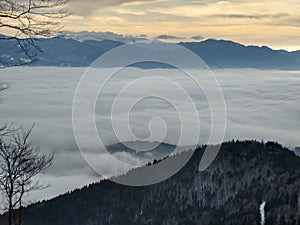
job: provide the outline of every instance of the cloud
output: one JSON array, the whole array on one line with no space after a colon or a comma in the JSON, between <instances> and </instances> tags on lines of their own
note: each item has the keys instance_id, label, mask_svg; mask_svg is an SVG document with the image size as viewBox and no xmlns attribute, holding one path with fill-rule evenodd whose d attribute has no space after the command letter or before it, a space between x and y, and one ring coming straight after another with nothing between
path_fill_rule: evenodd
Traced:
<instances>
[{"instance_id":1,"label":"cloud","mask_svg":"<svg viewBox=\"0 0 300 225\"><path fill-rule=\"evenodd\" d=\"M125 14L137 16L142 16L146 14L146 12L142 10L132 10L126 9L118 8L113 11L116 12L119 14Z\"/></svg>"},{"instance_id":2,"label":"cloud","mask_svg":"<svg viewBox=\"0 0 300 225\"><path fill-rule=\"evenodd\" d=\"M193 36L192 39L197 40L203 40L204 38L202 36L198 35L197 36Z\"/></svg>"},{"instance_id":3,"label":"cloud","mask_svg":"<svg viewBox=\"0 0 300 225\"><path fill-rule=\"evenodd\" d=\"M133 3L144 4L151 2L159 1L157 0L112 0L108 1L98 0L87 0L83 2L81 1L83 0L73 0L69 3L72 5L73 4L80 3L84 3L85 5L89 5L93 6L97 5L98 6L113 6L117 5Z\"/></svg>"},{"instance_id":4,"label":"cloud","mask_svg":"<svg viewBox=\"0 0 300 225\"><path fill-rule=\"evenodd\" d=\"M147 35L145 34L141 34L139 35L138 36L138 37L145 38L147 38Z\"/></svg>"},{"instance_id":5,"label":"cloud","mask_svg":"<svg viewBox=\"0 0 300 225\"><path fill-rule=\"evenodd\" d=\"M288 16L288 14L284 13L280 13L278 14L221 14L211 15L211 17L224 18L241 19L262 19L271 18L273 19L280 18Z\"/></svg>"},{"instance_id":6,"label":"cloud","mask_svg":"<svg viewBox=\"0 0 300 225\"><path fill-rule=\"evenodd\" d=\"M147 35L142 34L140 35L126 35L118 34L111 32L96 32L82 31L78 32L68 31L64 31L60 33L60 36L62 36L66 38L74 39L79 41L90 40L98 40L96 41L108 40L121 41L119 42L129 43L134 41L138 41L147 40Z\"/></svg>"},{"instance_id":7,"label":"cloud","mask_svg":"<svg viewBox=\"0 0 300 225\"><path fill-rule=\"evenodd\" d=\"M170 40L180 40L185 39L185 37L181 37L170 35L162 34L164 35L159 35L155 38L157 39Z\"/></svg>"},{"instance_id":8,"label":"cloud","mask_svg":"<svg viewBox=\"0 0 300 225\"><path fill-rule=\"evenodd\" d=\"M52 186L48 189L36 193L35 198L39 199L56 195L91 182L97 182L100 178L87 164L78 150L73 134L72 123L72 103L77 84L86 68L24 67L16 67L1 71L1 80L11 83L11 88L4 92L2 96L4 101L0 106L0 124L11 122L28 126L35 122L36 126L32 135L32 142L45 152L55 152L54 166L48 170L42 179L46 183L50 182ZM299 138L299 104L300 100L299 91L300 80L295 78L299 75L292 71L286 71L239 69L213 70L223 90L227 107L228 119L227 123L226 140L239 139L276 140L289 147L300 145ZM198 107L202 134L207 135L210 128L209 108L202 93L198 91L193 82L183 78L184 74L180 72L166 69L156 70L144 70L129 68L122 72L103 90L102 99L96 105L95 117L98 129L102 139L106 144L112 144L117 141L113 132L110 117L113 100L123 86L133 79L143 76L159 75L180 80ZM178 116L169 105L160 100L150 99L136 105L130 114L132 131L141 138L148 137L150 132L148 127L150 119L157 116L164 118L168 128L168 137L167 142L176 143L178 136ZM98 164L108 175L121 173L126 167L116 166L113 160L104 154L96 154L93 150L96 143L87 134L86 141L90 147L87 156L96 160ZM163 91L174 97L177 104L184 106L186 101L178 97L177 92L167 88L158 81L154 81L148 85L157 93ZM123 161L138 163L136 159L125 153L116 155ZM161 127L154 123L152 128L155 134L161 132ZM88 124L83 124L82 133L85 134L90 128ZM100 69L94 69L95 73L100 75L106 71ZM126 96L129 100L134 97L134 93ZM185 115L189 115L189 110L185 109ZM191 131L195 125L190 122ZM82 107L82 112L90 109ZM203 142L208 137L203 137Z\"/></svg>"},{"instance_id":9,"label":"cloud","mask_svg":"<svg viewBox=\"0 0 300 225\"><path fill-rule=\"evenodd\" d=\"M88 0L84 1L80 0L71 0L68 6L72 12L78 15L89 16L91 16L91 13L95 12L95 11L104 9L108 7L114 7L119 6L125 4L147 4L153 2L160 1L158 0L110 0L108 1L104 0L98 1L100 0Z\"/></svg>"}]
</instances>

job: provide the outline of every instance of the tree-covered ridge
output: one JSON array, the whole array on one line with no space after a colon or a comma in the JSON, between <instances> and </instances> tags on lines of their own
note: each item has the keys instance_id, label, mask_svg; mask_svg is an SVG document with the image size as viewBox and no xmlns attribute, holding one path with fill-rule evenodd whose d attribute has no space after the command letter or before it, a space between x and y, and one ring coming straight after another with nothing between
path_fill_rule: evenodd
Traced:
<instances>
[{"instance_id":1,"label":"tree-covered ridge","mask_svg":"<svg viewBox=\"0 0 300 225\"><path fill-rule=\"evenodd\" d=\"M266 143L254 141L230 141L222 144L220 151L216 159L208 169L202 172L197 171L205 146L195 150L192 158L182 170L168 180L155 185L143 187L134 187L117 184L107 180L70 192L48 201L37 203L28 207L25 211L25 225L102 225L110 224L117 225L166 224L201 225L260 224L259 205L265 200L266 224L300 224L300 200L299 196L300 160L294 153L278 144L273 142Z\"/></svg>"}]
</instances>

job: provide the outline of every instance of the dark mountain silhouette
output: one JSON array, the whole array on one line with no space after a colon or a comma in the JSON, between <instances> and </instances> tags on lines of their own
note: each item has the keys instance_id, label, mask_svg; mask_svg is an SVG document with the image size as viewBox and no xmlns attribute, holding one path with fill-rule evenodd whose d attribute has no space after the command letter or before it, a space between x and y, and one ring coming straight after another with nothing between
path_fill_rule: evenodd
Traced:
<instances>
[{"instance_id":1,"label":"dark mountain silhouette","mask_svg":"<svg viewBox=\"0 0 300 225\"><path fill-rule=\"evenodd\" d=\"M217 68L248 68L271 69L300 69L300 51L290 52L282 50L273 50L268 47L247 46L234 42L230 41L209 39L201 42L182 42L178 44L189 49L202 58L210 67ZM84 67L88 66L95 60L106 52L125 43L111 40L98 41L92 40L79 41L72 39L67 39L63 37L58 37L50 39L39 39L37 44L44 51L39 54L39 60L31 65L40 66L61 66ZM0 40L0 61L13 64L24 61L25 56L21 54L16 54L16 42L13 40ZM172 67L161 63L153 62L143 62L131 66L148 69L155 68L172 68ZM186 62L187 68L190 62ZM110 63L113 66L115 62Z\"/></svg>"},{"instance_id":2,"label":"dark mountain silhouette","mask_svg":"<svg viewBox=\"0 0 300 225\"><path fill-rule=\"evenodd\" d=\"M199 172L198 167L205 147L198 148L194 152L192 157L183 169L171 178L155 185L140 187L125 186L106 180L65 194L51 200L37 203L30 206L25 209L24 225L106 225L110 224L117 225L142 225L149 224L165 225L169 224L176 225L241 225L250 225L261 224L259 209L261 203L265 200L266 225L289 224L300 224L300 159L291 151L274 142L265 143L253 141L232 141L223 144L215 161L204 172ZM183 154L189 154L185 152L167 159L176 165L178 157ZM1 216L2 224L5 216ZM136 173L141 169L137 168Z\"/></svg>"},{"instance_id":3,"label":"dark mountain silhouette","mask_svg":"<svg viewBox=\"0 0 300 225\"><path fill-rule=\"evenodd\" d=\"M171 144L163 143L152 142L140 141L129 141L127 142L119 143L107 146L107 150L117 158L125 163L130 163L125 161L120 157L118 157L119 152L120 153L124 153L124 152L129 154L133 157L139 159L139 163L133 166L140 166L153 161L162 159L168 156L176 150L176 146ZM184 148L179 148L182 149Z\"/></svg>"},{"instance_id":4,"label":"dark mountain silhouette","mask_svg":"<svg viewBox=\"0 0 300 225\"><path fill-rule=\"evenodd\" d=\"M154 142L140 141L126 141L128 142L124 142L111 145L107 146L108 151L113 154L118 152L122 152L124 151L137 156L141 155L142 157L145 153L149 153L151 152L152 154L157 156L156 159L163 158L171 154L176 148L176 146L171 144ZM152 150L150 151L146 151L147 149ZM146 150L144 151L139 151L141 150Z\"/></svg>"},{"instance_id":5,"label":"dark mountain silhouette","mask_svg":"<svg viewBox=\"0 0 300 225\"><path fill-rule=\"evenodd\" d=\"M122 42L106 40L102 41L88 41L80 42L73 39L67 39L59 37L54 38L46 39L38 39L36 43L43 52L36 52L38 55L38 60L30 65L35 66L61 66L82 67L89 66L93 61L106 52L114 48L123 44ZM27 57L22 53L17 55L17 49L15 40L0 40L0 59L5 62L12 64L22 63L22 59ZM32 51L37 51L33 49Z\"/></svg>"},{"instance_id":6,"label":"dark mountain silhouette","mask_svg":"<svg viewBox=\"0 0 300 225\"><path fill-rule=\"evenodd\" d=\"M199 56L209 65L214 67L227 68L250 68L273 69L295 69L300 68L300 56L298 52L277 51L265 46L260 47L256 46L246 46L235 42L222 40L216 40L211 39L201 42L195 42L179 43L183 46L189 49L195 53Z\"/></svg>"}]
</instances>

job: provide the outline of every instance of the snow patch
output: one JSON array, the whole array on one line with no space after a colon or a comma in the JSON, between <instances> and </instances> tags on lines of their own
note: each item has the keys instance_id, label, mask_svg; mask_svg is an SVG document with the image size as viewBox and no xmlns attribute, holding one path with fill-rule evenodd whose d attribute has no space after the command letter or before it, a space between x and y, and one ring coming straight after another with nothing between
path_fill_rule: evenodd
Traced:
<instances>
[{"instance_id":1,"label":"snow patch","mask_svg":"<svg viewBox=\"0 0 300 225\"><path fill-rule=\"evenodd\" d=\"M265 209L266 201L263 201L260 206L259 208L260 212L261 223L259 224L264 225L265 223Z\"/></svg>"}]
</instances>

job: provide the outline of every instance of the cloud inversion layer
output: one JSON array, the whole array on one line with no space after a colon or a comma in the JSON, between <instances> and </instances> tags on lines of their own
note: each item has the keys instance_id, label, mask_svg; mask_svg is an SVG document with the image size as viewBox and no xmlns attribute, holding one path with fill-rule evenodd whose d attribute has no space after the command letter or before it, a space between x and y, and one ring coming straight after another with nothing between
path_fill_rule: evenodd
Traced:
<instances>
[{"instance_id":1,"label":"cloud inversion layer","mask_svg":"<svg viewBox=\"0 0 300 225\"><path fill-rule=\"evenodd\" d=\"M17 124L30 125L35 121L36 125L32 138L33 143L43 151L56 153L54 165L42 179L46 182L50 181L51 187L37 194L37 198L53 196L57 194L93 181L97 181L101 178L91 170L82 157L77 148L72 131L72 102L77 83L84 72L83 68L18 67L5 70L1 75L1 80L11 83L11 88L4 92L2 96L4 101L0 106L0 123L13 122ZM228 123L226 135L226 140L239 139L276 140L289 147L299 146L299 129L300 125L299 116L299 106L300 98L299 87L300 83L299 72L295 71L282 71L239 69L214 70L223 90L227 106L228 118ZM109 106L113 97L117 94L123 82L142 75L165 74L182 79L182 72L164 69L158 70L143 70L131 68L122 73L118 78L105 89L101 105L96 104L96 121L100 134L107 144L115 143L110 124L110 115ZM176 140L178 136L178 123L177 115L168 104L161 101L150 99L140 103L133 109L131 121L132 129L141 139L149 136L148 121L154 116L163 115L168 125L169 132L173 133ZM209 130L209 111L203 95L194 87L193 83L186 81L185 87L197 104L200 112L201 129L204 133ZM107 170L107 174L117 174L127 168L114 167L104 154L100 156L99 163L103 168ZM122 154L121 157L129 161L136 161L130 155ZM158 82L150 85L155 89L163 89ZM93 147L95 142L86 137L86 141ZM96 152L89 152L91 159L95 156ZM95 69L100 75L102 69ZM183 103L181 99L177 99L178 103ZM176 141L171 138L166 142ZM176 96L176 92L170 94Z\"/></svg>"}]
</instances>

